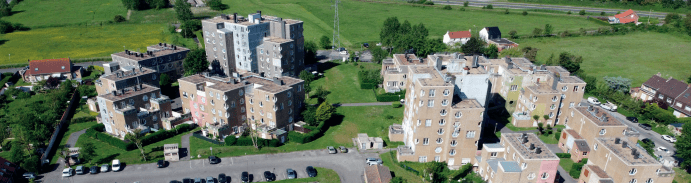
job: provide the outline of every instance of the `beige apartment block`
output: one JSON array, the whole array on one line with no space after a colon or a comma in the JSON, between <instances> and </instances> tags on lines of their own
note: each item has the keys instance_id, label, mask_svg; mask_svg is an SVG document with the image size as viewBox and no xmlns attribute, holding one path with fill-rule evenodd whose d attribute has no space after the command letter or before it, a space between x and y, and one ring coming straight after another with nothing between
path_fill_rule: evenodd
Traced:
<instances>
[{"instance_id":1,"label":"beige apartment block","mask_svg":"<svg viewBox=\"0 0 691 183\"><path fill-rule=\"evenodd\" d=\"M154 86L147 84L140 84L99 95L97 99L100 106L101 121L105 126L105 130L109 133L121 138L137 129L141 129L143 133L147 133L152 129L157 130L162 126L161 122L162 118L167 118L171 117L171 100L166 96L161 94L160 89Z\"/></svg>"},{"instance_id":2,"label":"beige apartment block","mask_svg":"<svg viewBox=\"0 0 691 183\"><path fill-rule=\"evenodd\" d=\"M587 183L600 181L597 179L607 179L611 178L612 182L619 183L629 183L633 182L644 183L671 183L675 174L671 167L664 166L651 156L646 153L643 149L635 146L635 142L632 142L624 138L602 137L604 138L596 138L593 146L591 155L588 160L589 169L584 169L583 174L578 181ZM596 177L591 176L591 170L596 170ZM602 170L601 172L592 167L595 166ZM602 173L605 172L606 176Z\"/></svg>"},{"instance_id":3,"label":"beige apartment block","mask_svg":"<svg viewBox=\"0 0 691 183\"><path fill-rule=\"evenodd\" d=\"M299 116L301 107L304 100L303 80L287 77L265 78L253 73L237 74L234 78L203 73L179 79L183 112L192 115L192 121L198 125L208 127L210 134L217 136L235 135L241 133L246 127L263 132L260 137L270 139L276 138L285 141L285 133L292 130L292 125Z\"/></svg>"},{"instance_id":4,"label":"beige apartment block","mask_svg":"<svg viewBox=\"0 0 691 183\"><path fill-rule=\"evenodd\" d=\"M572 119L567 123L565 124L568 129L571 129L580 135L591 145L595 142L595 138L608 137L621 137L633 142L637 142L640 134L635 129L631 128L624 124L616 118L608 111L596 106L589 106L587 107L584 106L580 107L574 107L572 113L566 114Z\"/></svg>"},{"instance_id":5,"label":"beige apartment block","mask_svg":"<svg viewBox=\"0 0 691 183\"><path fill-rule=\"evenodd\" d=\"M139 84L147 84L152 86L159 87L159 82L158 73L154 70L143 67L136 67L128 66L120 67L120 64L116 62L111 62L103 64L106 71L102 76L95 81L95 87L98 94L104 94L109 93L113 91L119 90Z\"/></svg>"},{"instance_id":6,"label":"beige apartment block","mask_svg":"<svg viewBox=\"0 0 691 183\"><path fill-rule=\"evenodd\" d=\"M406 89L409 83L407 78L411 75L409 71L409 67L414 66L424 66L429 65L422 59L418 58L412 54L393 54L393 58L382 60L382 66L381 75L383 79L383 87L386 92L397 92Z\"/></svg>"},{"instance_id":7,"label":"beige apartment block","mask_svg":"<svg viewBox=\"0 0 691 183\"><path fill-rule=\"evenodd\" d=\"M502 135L499 143L484 144L479 156L476 156L473 161L477 166L476 172L486 181L492 183L512 183L516 182L527 183L554 183L556 177L560 159L534 134L530 133L507 133Z\"/></svg>"},{"instance_id":8,"label":"beige apartment block","mask_svg":"<svg viewBox=\"0 0 691 183\"><path fill-rule=\"evenodd\" d=\"M585 139L572 129L563 130L559 139L558 146L563 152L570 153L571 155L570 159L576 162L580 162L582 159L587 158L591 150L589 145Z\"/></svg>"},{"instance_id":9,"label":"beige apartment block","mask_svg":"<svg viewBox=\"0 0 691 183\"><path fill-rule=\"evenodd\" d=\"M155 71L159 74L166 74L172 78L170 79L176 79L182 76L184 72L183 69L183 62L190 50L186 48L166 43L159 43L159 44L148 46L146 52L141 53L130 50L124 50L126 51L111 54L112 60L117 63L122 67L128 66L135 67L144 67ZM109 74L108 69L105 69L107 74Z\"/></svg>"}]
</instances>

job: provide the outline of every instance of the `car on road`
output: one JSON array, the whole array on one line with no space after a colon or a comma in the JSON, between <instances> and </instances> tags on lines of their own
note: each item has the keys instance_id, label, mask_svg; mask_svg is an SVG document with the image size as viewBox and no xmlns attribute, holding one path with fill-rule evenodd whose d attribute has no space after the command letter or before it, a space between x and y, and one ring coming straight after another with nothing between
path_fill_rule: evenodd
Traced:
<instances>
[{"instance_id":1,"label":"car on road","mask_svg":"<svg viewBox=\"0 0 691 183\"><path fill-rule=\"evenodd\" d=\"M218 183L224 183L228 182L227 177L225 174L222 173L218 175Z\"/></svg>"},{"instance_id":2,"label":"car on road","mask_svg":"<svg viewBox=\"0 0 691 183\"><path fill-rule=\"evenodd\" d=\"M100 171L103 172L105 172L109 171L110 167L111 166L107 164L103 164L101 167Z\"/></svg>"},{"instance_id":3,"label":"car on road","mask_svg":"<svg viewBox=\"0 0 691 183\"><path fill-rule=\"evenodd\" d=\"M249 182L249 173L245 171L246 172L242 172L241 175L241 181L244 182Z\"/></svg>"},{"instance_id":4,"label":"car on road","mask_svg":"<svg viewBox=\"0 0 691 183\"><path fill-rule=\"evenodd\" d=\"M309 178L310 177L315 177L317 176L317 172L315 168L311 166L307 166L309 167L306 167L306 172Z\"/></svg>"},{"instance_id":5,"label":"car on road","mask_svg":"<svg viewBox=\"0 0 691 183\"><path fill-rule=\"evenodd\" d=\"M637 117L626 117L626 119L634 123L638 123L638 121Z\"/></svg>"},{"instance_id":6,"label":"car on road","mask_svg":"<svg viewBox=\"0 0 691 183\"><path fill-rule=\"evenodd\" d=\"M167 163L163 160L158 160L157 165L158 168L164 168L166 164Z\"/></svg>"},{"instance_id":7,"label":"car on road","mask_svg":"<svg viewBox=\"0 0 691 183\"><path fill-rule=\"evenodd\" d=\"M99 167L97 166L93 166L90 168L90 172L88 173L93 174L97 174L98 173Z\"/></svg>"},{"instance_id":8,"label":"car on road","mask_svg":"<svg viewBox=\"0 0 691 183\"><path fill-rule=\"evenodd\" d=\"M270 181L275 181L276 179L275 173L274 175L273 173L269 171L265 171L264 174L264 176L267 182Z\"/></svg>"},{"instance_id":9,"label":"car on road","mask_svg":"<svg viewBox=\"0 0 691 183\"><path fill-rule=\"evenodd\" d=\"M71 168L65 168L62 172L62 177L69 177L73 175L74 175L73 169Z\"/></svg>"},{"instance_id":10,"label":"car on road","mask_svg":"<svg viewBox=\"0 0 691 183\"><path fill-rule=\"evenodd\" d=\"M183 183L183 182L175 180L172 180L168 183Z\"/></svg>"},{"instance_id":11,"label":"car on road","mask_svg":"<svg viewBox=\"0 0 691 183\"><path fill-rule=\"evenodd\" d=\"M640 127L646 130L651 130L652 128L652 126L648 124L642 124L642 123L638 125Z\"/></svg>"},{"instance_id":12,"label":"car on road","mask_svg":"<svg viewBox=\"0 0 691 183\"><path fill-rule=\"evenodd\" d=\"M617 108L618 107L614 104L608 101L606 102L608 103L603 103L599 106L602 108L606 110L616 112Z\"/></svg>"},{"instance_id":13,"label":"car on road","mask_svg":"<svg viewBox=\"0 0 691 183\"><path fill-rule=\"evenodd\" d=\"M112 161L112 170L115 171L120 171L121 169L120 161L117 159L116 159Z\"/></svg>"},{"instance_id":14,"label":"car on road","mask_svg":"<svg viewBox=\"0 0 691 183\"><path fill-rule=\"evenodd\" d=\"M290 169L290 168L286 170L288 180L289 179L293 179L297 178L296 171L292 169Z\"/></svg>"},{"instance_id":15,"label":"car on road","mask_svg":"<svg viewBox=\"0 0 691 183\"><path fill-rule=\"evenodd\" d=\"M344 47L342 47L339 49L338 50L340 54L344 54L344 55L349 53L347 51Z\"/></svg>"},{"instance_id":16,"label":"car on road","mask_svg":"<svg viewBox=\"0 0 691 183\"><path fill-rule=\"evenodd\" d=\"M597 98L593 97L588 97L587 99L588 103L595 105L597 105L601 104L599 100Z\"/></svg>"},{"instance_id":17,"label":"car on road","mask_svg":"<svg viewBox=\"0 0 691 183\"><path fill-rule=\"evenodd\" d=\"M86 173L85 172L84 167L80 165L81 166L77 166L75 170L77 175L81 175Z\"/></svg>"},{"instance_id":18,"label":"car on road","mask_svg":"<svg viewBox=\"0 0 691 183\"><path fill-rule=\"evenodd\" d=\"M346 147L342 146L340 146L339 149L341 153L347 153L348 151L348 149Z\"/></svg>"},{"instance_id":19,"label":"car on road","mask_svg":"<svg viewBox=\"0 0 691 183\"><path fill-rule=\"evenodd\" d=\"M215 164L220 163L220 158L218 158L214 156L209 156L208 159L210 163L211 164Z\"/></svg>"},{"instance_id":20,"label":"car on road","mask_svg":"<svg viewBox=\"0 0 691 183\"><path fill-rule=\"evenodd\" d=\"M371 166L372 165L376 165L383 164L382 160L377 158L366 158L366 164Z\"/></svg>"},{"instance_id":21,"label":"car on road","mask_svg":"<svg viewBox=\"0 0 691 183\"><path fill-rule=\"evenodd\" d=\"M193 180L190 178L185 178L181 180L183 181L181 182L186 183L193 183Z\"/></svg>"},{"instance_id":22,"label":"car on road","mask_svg":"<svg viewBox=\"0 0 691 183\"><path fill-rule=\"evenodd\" d=\"M215 183L215 181L213 177L209 176L206 178L206 183Z\"/></svg>"},{"instance_id":23,"label":"car on road","mask_svg":"<svg viewBox=\"0 0 691 183\"><path fill-rule=\"evenodd\" d=\"M672 143L676 142L676 138L668 135L661 135L661 138L667 141Z\"/></svg>"},{"instance_id":24,"label":"car on road","mask_svg":"<svg viewBox=\"0 0 691 183\"><path fill-rule=\"evenodd\" d=\"M669 152L667 148L660 146L656 148L656 152L657 151Z\"/></svg>"},{"instance_id":25,"label":"car on road","mask_svg":"<svg viewBox=\"0 0 691 183\"><path fill-rule=\"evenodd\" d=\"M336 149L332 146L327 146L327 150L329 151L329 154L336 154L337 153Z\"/></svg>"},{"instance_id":26,"label":"car on road","mask_svg":"<svg viewBox=\"0 0 691 183\"><path fill-rule=\"evenodd\" d=\"M202 183L202 179L200 178L195 178L193 183Z\"/></svg>"},{"instance_id":27,"label":"car on road","mask_svg":"<svg viewBox=\"0 0 691 183\"><path fill-rule=\"evenodd\" d=\"M645 138L641 140L642 142L647 143L652 143L652 145L655 145L655 143L651 140L647 138Z\"/></svg>"},{"instance_id":28,"label":"car on road","mask_svg":"<svg viewBox=\"0 0 691 183\"><path fill-rule=\"evenodd\" d=\"M36 174L32 172L27 172L23 174L23 177L27 179L36 179Z\"/></svg>"}]
</instances>

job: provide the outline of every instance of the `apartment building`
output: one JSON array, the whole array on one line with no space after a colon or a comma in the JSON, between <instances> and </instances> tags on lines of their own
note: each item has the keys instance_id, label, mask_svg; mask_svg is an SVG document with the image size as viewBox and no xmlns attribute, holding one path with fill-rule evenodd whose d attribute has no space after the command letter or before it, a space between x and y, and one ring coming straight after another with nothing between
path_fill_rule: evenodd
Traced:
<instances>
[{"instance_id":1,"label":"apartment building","mask_svg":"<svg viewBox=\"0 0 691 183\"><path fill-rule=\"evenodd\" d=\"M686 117L691 116L691 85L670 77L667 79L661 78L661 73L658 73L642 84L640 88L633 88L631 93L633 98L639 99L646 102L651 101L656 103L663 108L671 107L675 110L673 114L677 117Z\"/></svg>"},{"instance_id":2,"label":"apartment building","mask_svg":"<svg viewBox=\"0 0 691 183\"><path fill-rule=\"evenodd\" d=\"M601 138L596 138L593 144L592 153L588 159L587 168L585 165L578 182L593 183L604 181L608 181L616 183L672 183L675 174L671 167L664 166L651 156L646 153L643 149L635 147L635 142L630 141L625 138L611 137L605 137Z\"/></svg>"},{"instance_id":3,"label":"apartment building","mask_svg":"<svg viewBox=\"0 0 691 183\"><path fill-rule=\"evenodd\" d=\"M429 65L422 59L418 58L413 54L393 54L393 58L385 59L382 62L381 75L383 79L383 87L385 91L391 93L400 91L406 89L408 85L408 76L410 76L409 67L414 66L424 66Z\"/></svg>"},{"instance_id":4,"label":"apartment building","mask_svg":"<svg viewBox=\"0 0 691 183\"><path fill-rule=\"evenodd\" d=\"M154 70L148 68L142 67L134 67L130 66L120 67L119 63L115 62L112 62L103 64L105 72L100 78L94 81L96 90L99 95L109 93L113 91L119 90L136 85L141 83L150 85L155 87L159 87L159 82L158 73Z\"/></svg>"},{"instance_id":5,"label":"apartment building","mask_svg":"<svg viewBox=\"0 0 691 183\"><path fill-rule=\"evenodd\" d=\"M138 84L98 95L97 98L100 110L101 121L105 126L105 130L109 133L121 138L137 129L141 129L143 133L147 133L152 129L157 130L162 126L161 122L162 118L166 118L171 117L171 100L166 96L161 94L160 88L147 84Z\"/></svg>"},{"instance_id":6,"label":"apartment building","mask_svg":"<svg viewBox=\"0 0 691 183\"><path fill-rule=\"evenodd\" d=\"M564 129L561 135L558 143L559 147L563 152L571 154L571 160L575 162L580 162L582 159L587 158L590 153L590 149L587 141L575 131L572 129Z\"/></svg>"},{"instance_id":7,"label":"apartment building","mask_svg":"<svg viewBox=\"0 0 691 183\"><path fill-rule=\"evenodd\" d=\"M502 135L499 143L484 144L480 155L475 157L474 163L478 165L476 172L486 181L492 183L512 183L516 182L527 183L554 183L556 177L560 159L534 134L530 133L507 133Z\"/></svg>"},{"instance_id":8,"label":"apartment building","mask_svg":"<svg viewBox=\"0 0 691 183\"><path fill-rule=\"evenodd\" d=\"M260 136L267 139L280 139L285 142L286 131L292 131L292 125L300 116L300 110L304 99L303 80L287 77L266 78L254 73L236 74L232 77L203 73L179 79L183 111L190 114L197 125L208 127L209 133L218 136L224 136L238 134L248 127L262 132Z\"/></svg>"},{"instance_id":9,"label":"apartment building","mask_svg":"<svg viewBox=\"0 0 691 183\"><path fill-rule=\"evenodd\" d=\"M589 144L593 144L595 142L595 138L610 137L621 137L633 142L637 142L640 134L633 128L631 128L626 125L613 116L610 112L597 106L581 106L577 107L574 107L572 111L567 115L572 118L565 125L567 129L571 129L584 138Z\"/></svg>"},{"instance_id":10,"label":"apartment building","mask_svg":"<svg viewBox=\"0 0 691 183\"><path fill-rule=\"evenodd\" d=\"M176 79L180 77L184 74L183 66L183 62L190 50L186 48L166 43L158 43L160 44L148 46L146 53L141 53L130 50L126 50L122 52L111 54L112 60L120 65L120 67L128 66L135 67L144 67L155 71L160 74L166 74L172 78L170 79Z\"/></svg>"},{"instance_id":11,"label":"apartment building","mask_svg":"<svg viewBox=\"0 0 691 183\"><path fill-rule=\"evenodd\" d=\"M249 14L247 18L240 16L236 13L232 15L221 15L213 18L202 20L205 49L208 61L213 64L216 63L221 66L222 73L229 77L234 72L253 72L269 78L284 76L291 76L296 77L304 67L304 47L303 22L298 20L286 19L272 16L262 15L260 10L257 13Z\"/></svg>"}]
</instances>

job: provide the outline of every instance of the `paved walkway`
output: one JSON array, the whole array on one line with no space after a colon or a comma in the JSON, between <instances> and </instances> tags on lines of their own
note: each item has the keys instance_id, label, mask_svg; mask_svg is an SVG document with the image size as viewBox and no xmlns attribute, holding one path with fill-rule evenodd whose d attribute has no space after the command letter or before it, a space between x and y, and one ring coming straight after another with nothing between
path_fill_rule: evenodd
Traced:
<instances>
[{"instance_id":1,"label":"paved walkway","mask_svg":"<svg viewBox=\"0 0 691 183\"><path fill-rule=\"evenodd\" d=\"M339 104L335 104L333 105L337 107L342 106L381 106L392 105L392 102L377 102L373 103L349 103Z\"/></svg>"},{"instance_id":2,"label":"paved walkway","mask_svg":"<svg viewBox=\"0 0 691 183\"><path fill-rule=\"evenodd\" d=\"M188 133L190 134L183 135L181 140L180 153L180 160L190 160L190 156L189 152L190 148L190 137L195 133Z\"/></svg>"},{"instance_id":3,"label":"paved walkway","mask_svg":"<svg viewBox=\"0 0 691 183\"><path fill-rule=\"evenodd\" d=\"M44 170L41 176L46 177L51 177L60 176L62 170L65 165L63 161L62 160L58 160L52 167L48 167L48 168ZM68 138L68 140L65 146L70 147L74 147L76 144L80 136L85 133L86 129L80 131L72 133ZM53 156L60 156L57 154L61 152L54 152L57 153ZM42 181L46 179L40 179L37 181Z\"/></svg>"},{"instance_id":4,"label":"paved walkway","mask_svg":"<svg viewBox=\"0 0 691 183\"><path fill-rule=\"evenodd\" d=\"M84 134L87 129L82 130L77 132L75 132L70 135L66 144L66 146L70 147L74 147L76 144L80 135Z\"/></svg>"}]
</instances>

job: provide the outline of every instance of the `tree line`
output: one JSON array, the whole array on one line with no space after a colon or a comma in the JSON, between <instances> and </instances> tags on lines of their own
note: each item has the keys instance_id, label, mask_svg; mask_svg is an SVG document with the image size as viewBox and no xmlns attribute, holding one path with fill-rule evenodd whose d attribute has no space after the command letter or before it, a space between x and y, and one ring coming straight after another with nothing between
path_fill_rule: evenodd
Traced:
<instances>
[{"instance_id":1,"label":"tree line","mask_svg":"<svg viewBox=\"0 0 691 183\"><path fill-rule=\"evenodd\" d=\"M382 45L386 47L390 53L413 53L420 57L426 57L427 55L446 50L447 46L443 43L441 39L428 39L429 32L427 28L421 23L413 25L408 21L406 20L402 23L400 23L397 17L389 17L384 21L383 26L380 32L380 38Z\"/></svg>"}]
</instances>

